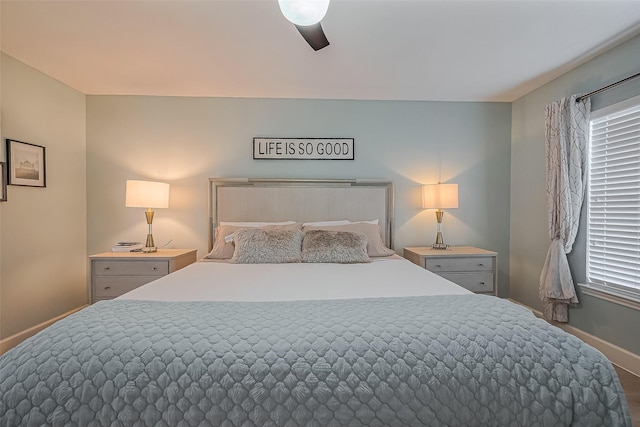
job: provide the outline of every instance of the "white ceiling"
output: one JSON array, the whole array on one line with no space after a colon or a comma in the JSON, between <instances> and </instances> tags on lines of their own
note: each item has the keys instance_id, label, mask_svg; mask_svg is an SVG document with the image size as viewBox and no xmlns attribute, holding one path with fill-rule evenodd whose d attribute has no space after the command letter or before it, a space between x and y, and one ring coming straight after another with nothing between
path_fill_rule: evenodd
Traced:
<instances>
[{"instance_id":1,"label":"white ceiling","mask_svg":"<svg viewBox=\"0 0 640 427\"><path fill-rule=\"evenodd\" d=\"M1 44L4 52L86 94L95 94L283 98L475 101L513 101L610 47L640 32L640 0L579 1L391 0L332 0L322 24L331 45L315 53L279 11L277 0L141 1L1 1Z\"/></svg>"}]
</instances>

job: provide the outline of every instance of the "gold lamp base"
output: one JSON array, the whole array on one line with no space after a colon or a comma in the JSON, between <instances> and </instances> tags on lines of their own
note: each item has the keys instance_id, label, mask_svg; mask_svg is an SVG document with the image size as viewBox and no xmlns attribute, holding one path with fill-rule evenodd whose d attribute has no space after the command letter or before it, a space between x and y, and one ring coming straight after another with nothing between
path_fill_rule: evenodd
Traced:
<instances>
[{"instance_id":1,"label":"gold lamp base","mask_svg":"<svg viewBox=\"0 0 640 427\"><path fill-rule=\"evenodd\" d=\"M153 208L169 208L169 184L160 182L133 180L126 180L125 203L126 207L146 208L145 215L148 226L148 232L145 246L141 250L141 252L148 253L157 251L152 234L152 224L154 216Z\"/></svg>"},{"instance_id":2,"label":"gold lamp base","mask_svg":"<svg viewBox=\"0 0 640 427\"><path fill-rule=\"evenodd\" d=\"M431 247L431 249L438 250L448 250L450 247L450 245L442 244L438 244L434 243Z\"/></svg>"},{"instance_id":3,"label":"gold lamp base","mask_svg":"<svg viewBox=\"0 0 640 427\"><path fill-rule=\"evenodd\" d=\"M437 226L437 233L435 243L431 247L432 249L437 250L446 250L451 246L444 244L443 238L441 230L441 226L444 212L440 209L436 210Z\"/></svg>"},{"instance_id":4,"label":"gold lamp base","mask_svg":"<svg viewBox=\"0 0 640 427\"><path fill-rule=\"evenodd\" d=\"M157 252L157 248L155 245L154 240L152 234L152 224L154 213L150 207L145 213L146 218L149 229L146 240L145 247L141 248L143 253L150 253Z\"/></svg>"},{"instance_id":5,"label":"gold lamp base","mask_svg":"<svg viewBox=\"0 0 640 427\"><path fill-rule=\"evenodd\" d=\"M431 247L431 249L438 250L448 250L450 247L450 245L434 243Z\"/></svg>"}]
</instances>

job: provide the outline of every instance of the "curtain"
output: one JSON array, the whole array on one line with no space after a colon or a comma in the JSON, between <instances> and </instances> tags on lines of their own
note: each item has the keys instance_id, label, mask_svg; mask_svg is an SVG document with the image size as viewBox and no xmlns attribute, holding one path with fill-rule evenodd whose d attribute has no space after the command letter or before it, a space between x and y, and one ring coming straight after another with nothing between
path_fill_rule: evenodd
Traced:
<instances>
[{"instance_id":1,"label":"curtain","mask_svg":"<svg viewBox=\"0 0 640 427\"><path fill-rule=\"evenodd\" d=\"M550 104L545 108L546 118L546 186L548 217L548 229L551 242L540 278L539 295L544 304L543 314L546 319L562 322L568 322L568 305L578 302L573 280L566 255L571 252L578 230L580 213L586 187L587 145L589 126L590 102L589 98L576 102L577 94Z\"/></svg>"}]
</instances>

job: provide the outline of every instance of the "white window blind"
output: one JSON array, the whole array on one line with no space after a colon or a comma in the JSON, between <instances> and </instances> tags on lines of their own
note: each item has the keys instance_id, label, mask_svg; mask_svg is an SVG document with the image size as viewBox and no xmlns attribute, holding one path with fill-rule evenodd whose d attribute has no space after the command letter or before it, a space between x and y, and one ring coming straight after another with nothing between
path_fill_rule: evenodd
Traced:
<instances>
[{"instance_id":1,"label":"white window blind","mask_svg":"<svg viewBox=\"0 0 640 427\"><path fill-rule=\"evenodd\" d=\"M619 296L637 300L640 296L640 99L636 98L621 105L614 105L599 113L592 116L590 133L588 219L587 278L589 283Z\"/></svg>"}]
</instances>

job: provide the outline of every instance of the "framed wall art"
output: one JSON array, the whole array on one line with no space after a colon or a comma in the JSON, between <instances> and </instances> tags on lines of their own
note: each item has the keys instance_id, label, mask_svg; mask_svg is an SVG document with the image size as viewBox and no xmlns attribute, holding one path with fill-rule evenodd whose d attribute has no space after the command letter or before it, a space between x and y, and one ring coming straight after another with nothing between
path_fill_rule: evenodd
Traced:
<instances>
[{"instance_id":1,"label":"framed wall art","mask_svg":"<svg viewBox=\"0 0 640 427\"><path fill-rule=\"evenodd\" d=\"M258 160L262 159L273 160L277 159L284 160L354 160L354 138L274 138L254 137L253 144L253 159Z\"/></svg>"},{"instance_id":2,"label":"framed wall art","mask_svg":"<svg viewBox=\"0 0 640 427\"><path fill-rule=\"evenodd\" d=\"M12 185L38 187L46 187L45 147L19 141L8 139L6 141L6 148L8 164L8 184Z\"/></svg>"},{"instance_id":3,"label":"framed wall art","mask_svg":"<svg viewBox=\"0 0 640 427\"><path fill-rule=\"evenodd\" d=\"M7 170L6 163L4 162L0 162L0 202L5 201L7 201Z\"/></svg>"}]
</instances>

